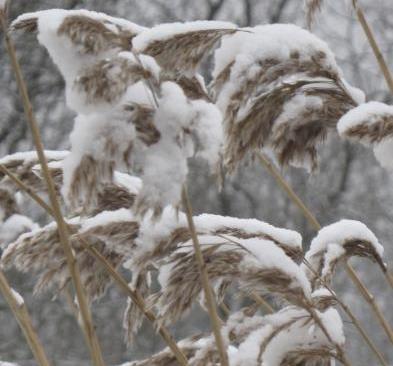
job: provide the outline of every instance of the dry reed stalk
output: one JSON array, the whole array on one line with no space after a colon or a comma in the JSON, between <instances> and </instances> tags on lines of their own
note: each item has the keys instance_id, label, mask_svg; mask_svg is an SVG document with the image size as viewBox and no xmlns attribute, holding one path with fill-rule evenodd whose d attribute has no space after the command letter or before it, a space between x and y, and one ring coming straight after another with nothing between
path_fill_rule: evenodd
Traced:
<instances>
[{"instance_id":1,"label":"dry reed stalk","mask_svg":"<svg viewBox=\"0 0 393 366\"><path fill-rule=\"evenodd\" d=\"M197 264L200 274L200 278L203 288L212 328L220 357L221 366L229 366L229 362L225 344L221 332L221 323L217 312L217 308L209 281L207 270L206 270L204 258L201 250L193 219L192 208L186 187L183 185L182 194L182 201L186 214L191 235Z\"/></svg>"},{"instance_id":2,"label":"dry reed stalk","mask_svg":"<svg viewBox=\"0 0 393 366\"><path fill-rule=\"evenodd\" d=\"M10 286L2 270L0 268L0 290L13 313L20 326L30 348L37 362L41 366L50 366L50 362L49 362L42 345L37 334L34 329L32 323L28 310L23 300L24 299L18 299L19 295L16 295L14 291Z\"/></svg>"},{"instance_id":3,"label":"dry reed stalk","mask_svg":"<svg viewBox=\"0 0 393 366\"><path fill-rule=\"evenodd\" d=\"M317 272L311 266L306 259L303 259L303 262L319 281L322 286L328 290L334 300L339 304L342 309L348 316L363 338L369 347L376 356L380 362L384 366L388 366L387 362L372 341L359 321L347 305L338 298L336 294L326 282L324 279L320 278Z\"/></svg>"},{"instance_id":4,"label":"dry reed stalk","mask_svg":"<svg viewBox=\"0 0 393 366\"><path fill-rule=\"evenodd\" d=\"M315 21L316 13L320 11L323 3L323 0L305 0L305 4L304 4L306 16L306 23L308 28L311 29L312 25Z\"/></svg>"},{"instance_id":5,"label":"dry reed stalk","mask_svg":"<svg viewBox=\"0 0 393 366\"><path fill-rule=\"evenodd\" d=\"M347 357L345 352L341 345L333 341L327 329L319 316L312 306L311 304L307 309L306 309L319 327L325 335L329 341L336 349L338 353L338 358L342 364L343 363L346 366L351 366L351 364Z\"/></svg>"},{"instance_id":6,"label":"dry reed stalk","mask_svg":"<svg viewBox=\"0 0 393 366\"><path fill-rule=\"evenodd\" d=\"M254 293L250 293L252 294L250 295L251 299L255 301L255 303L262 307L268 314L271 314L275 312L275 311L271 305L259 295Z\"/></svg>"},{"instance_id":7,"label":"dry reed stalk","mask_svg":"<svg viewBox=\"0 0 393 366\"><path fill-rule=\"evenodd\" d=\"M55 187L49 170L44 151L37 122L32 107L28 94L27 89L16 53L14 45L9 35L8 31L7 20L2 12L0 18L1 25L3 29L6 48L8 52L21 96L27 120L32 132L34 142L45 180L47 184L49 197L55 218L58 225L60 240L66 257L69 270L74 284L79 306L86 339L94 365L99 366L104 366L104 362L88 304L80 278L80 273L71 247L69 241L69 235L67 226L62 215L60 206L58 201Z\"/></svg>"},{"instance_id":8,"label":"dry reed stalk","mask_svg":"<svg viewBox=\"0 0 393 366\"><path fill-rule=\"evenodd\" d=\"M117 284L131 299L145 316L152 324L157 326L159 333L172 351L180 365L187 366L188 362L186 357L177 345L176 342L169 332L163 325L159 325L156 317L153 312L149 310L139 292L130 288L128 284L106 259L102 254L93 247L82 238L80 238L81 243L84 247L94 258L98 260L111 276Z\"/></svg>"},{"instance_id":9,"label":"dry reed stalk","mask_svg":"<svg viewBox=\"0 0 393 366\"><path fill-rule=\"evenodd\" d=\"M199 270L206 300L209 315L217 347L219 353L221 366L229 366L228 356L221 332L221 322L217 312L217 309L209 281L207 272L204 264L204 260L199 243L193 219L191 203L188 196L186 187L184 184L182 191L182 201L186 211L187 220L191 234L197 263ZM212 47L213 45L221 36L213 37L215 41L211 41L209 45L205 45L203 51L199 50L197 59L194 54L194 56L190 58L186 52L186 58L180 58L176 61L181 61L181 68L188 66L192 68L196 68L201 60L206 51L206 47ZM158 99L155 91L148 78L144 80L147 86L151 91L154 98L156 109L158 106ZM156 49L151 49L155 57L161 54L160 47ZM140 62L138 55L136 57L139 62ZM157 46L157 42L153 45ZM145 53L149 54L145 49Z\"/></svg>"},{"instance_id":10,"label":"dry reed stalk","mask_svg":"<svg viewBox=\"0 0 393 366\"><path fill-rule=\"evenodd\" d=\"M370 45L377 60L379 66L384 76L386 82L392 94L393 92L393 77L391 72L387 64L374 35L372 30L369 25L366 19L363 11L357 0L352 0L353 7L356 13L359 22L365 34Z\"/></svg>"},{"instance_id":11,"label":"dry reed stalk","mask_svg":"<svg viewBox=\"0 0 393 366\"><path fill-rule=\"evenodd\" d=\"M340 300L324 279L320 278L318 274L307 261L307 260L303 258L303 262L307 267L314 275L318 279L319 283L325 287L331 294L331 298L339 304L343 310L349 317L364 339L367 344L383 366L388 366L384 358L372 341L362 326L359 321L352 312L347 305ZM275 313L274 309L262 298L257 294L252 293L250 297L259 305L261 306L270 313ZM226 239L236 244L237 242L230 238Z\"/></svg>"},{"instance_id":12,"label":"dry reed stalk","mask_svg":"<svg viewBox=\"0 0 393 366\"><path fill-rule=\"evenodd\" d=\"M10 178L15 184L18 188L25 192L30 196L34 197L35 202L36 201L40 203L38 204L43 207L45 211L47 211L52 217L54 214L52 208L39 196L28 186L25 184L15 175L3 165L0 164L0 171Z\"/></svg>"},{"instance_id":13,"label":"dry reed stalk","mask_svg":"<svg viewBox=\"0 0 393 366\"><path fill-rule=\"evenodd\" d=\"M117 284L131 299L145 316L151 321L153 325L157 325L158 323L157 319L153 312L147 309L143 299L137 291L130 288L126 281L123 278L101 253L97 249L93 247L85 240L83 236L79 236L78 238L81 244L89 253L93 257L100 262L107 272L114 280ZM173 352L180 365L185 366L189 365L187 359L177 345L176 342L165 327L161 325L162 326L158 326L158 331L168 345L168 346ZM55 217L53 212L33 191L22 182L20 182L20 188L50 215L54 218ZM74 314L76 314L79 310L74 304L66 288L66 297Z\"/></svg>"},{"instance_id":14,"label":"dry reed stalk","mask_svg":"<svg viewBox=\"0 0 393 366\"><path fill-rule=\"evenodd\" d=\"M258 158L261 163L276 180L279 185L287 194L290 199L295 203L312 226L317 231L321 229L321 226L315 217L289 185L280 173L273 165L266 156L259 152ZM373 310L385 332L388 336L390 341L393 343L393 332L390 326L376 302L374 297L368 290L356 273L351 265L347 262L345 262L345 268L347 273L352 281L356 286L363 297Z\"/></svg>"},{"instance_id":15,"label":"dry reed stalk","mask_svg":"<svg viewBox=\"0 0 393 366\"><path fill-rule=\"evenodd\" d=\"M387 363L382 355L376 347L362 326L359 321L352 312L347 305L340 300L324 279L320 278L318 273L315 271L307 260L303 258L303 262L318 280L320 284L326 288L331 294L331 298L339 304L343 310L349 317L364 339L367 344L383 366L388 366ZM263 298L256 294L251 294L251 297L257 304L262 306L266 310L270 313L275 313L274 309L271 308L269 304L265 302ZM230 238L226 239L236 244L236 241Z\"/></svg>"}]
</instances>

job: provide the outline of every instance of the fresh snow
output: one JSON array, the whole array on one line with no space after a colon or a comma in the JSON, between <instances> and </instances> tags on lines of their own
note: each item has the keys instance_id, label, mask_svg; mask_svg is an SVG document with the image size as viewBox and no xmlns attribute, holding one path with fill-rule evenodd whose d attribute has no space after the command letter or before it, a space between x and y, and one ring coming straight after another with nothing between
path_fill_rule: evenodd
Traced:
<instances>
[{"instance_id":1,"label":"fresh snow","mask_svg":"<svg viewBox=\"0 0 393 366\"><path fill-rule=\"evenodd\" d=\"M295 249L302 249L302 236L296 231L280 228L274 226L256 219L244 219L217 215L209 214L202 214L194 217L194 222L198 232L208 234L225 227L233 228L244 231L249 234L262 235L264 234L269 236L273 239ZM182 227L187 227L187 220L185 214L177 211L168 206L164 211L160 219L156 222L152 222L150 217L146 216L141 222L140 235L138 240L140 244L139 247L142 252L150 250L162 240L166 238L176 229ZM226 237L231 238L227 233Z\"/></svg>"},{"instance_id":2,"label":"fresh snow","mask_svg":"<svg viewBox=\"0 0 393 366\"><path fill-rule=\"evenodd\" d=\"M215 53L215 65L213 73L213 78L217 77L222 70L234 60L240 69L245 70L249 67L250 75L256 71L255 60L272 58L280 60L285 60L289 58L291 52L299 50L302 59L318 51L324 52L327 56L326 61L326 65L337 69L338 67L333 54L326 43L311 33L293 24L272 24L270 25L263 25L252 28L244 28L242 32L238 32L228 37L224 37L220 48Z\"/></svg>"},{"instance_id":3,"label":"fresh snow","mask_svg":"<svg viewBox=\"0 0 393 366\"><path fill-rule=\"evenodd\" d=\"M12 288L11 287L12 294L14 299L19 307L23 306L24 304L24 300L22 296L15 290ZM1 366L1 363L0 365Z\"/></svg>"},{"instance_id":4,"label":"fresh snow","mask_svg":"<svg viewBox=\"0 0 393 366\"><path fill-rule=\"evenodd\" d=\"M0 165L7 165L15 161L23 161L25 165L32 162L36 162L38 160L38 156L36 151L29 151L25 152L19 152L5 156L0 159ZM48 160L63 160L69 153L69 151L59 151L45 150L45 155Z\"/></svg>"},{"instance_id":5,"label":"fresh snow","mask_svg":"<svg viewBox=\"0 0 393 366\"><path fill-rule=\"evenodd\" d=\"M341 136L345 137L346 131L358 125L364 124L371 125L381 120L382 117L387 116L393 118L393 106L378 102L372 101L367 103L361 104L355 108L350 110L343 116L342 116L337 125L337 130Z\"/></svg>"},{"instance_id":6,"label":"fresh snow","mask_svg":"<svg viewBox=\"0 0 393 366\"><path fill-rule=\"evenodd\" d=\"M347 240L356 239L367 241L373 246L377 254L381 257L383 256L384 249L372 231L364 224L358 221L344 219L330 225L324 227L318 232L317 236L313 239L309 250L306 254L306 260L315 254L323 251L331 244L335 244L338 246L343 246Z\"/></svg>"},{"instance_id":7,"label":"fresh snow","mask_svg":"<svg viewBox=\"0 0 393 366\"><path fill-rule=\"evenodd\" d=\"M0 247L4 247L8 244L17 239L20 234L31 231L39 228L40 227L29 218L25 216L18 214L14 214L9 217L4 222L0 224Z\"/></svg>"},{"instance_id":8,"label":"fresh snow","mask_svg":"<svg viewBox=\"0 0 393 366\"><path fill-rule=\"evenodd\" d=\"M135 218L133 214L130 210L125 208L122 208L117 210L111 211L105 211L101 212L95 216L87 219L83 222L81 228L79 232L82 233L91 229L98 226L104 226L114 222L128 222L135 221Z\"/></svg>"},{"instance_id":9,"label":"fresh snow","mask_svg":"<svg viewBox=\"0 0 393 366\"><path fill-rule=\"evenodd\" d=\"M257 261L257 266L261 266L263 268L276 268L287 274L291 278L292 282L291 286L300 286L303 290L305 297L309 298L311 294L311 287L310 283L301 267L286 255L284 251L271 241L262 239L253 238L249 239L237 239L241 246L252 253L255 257ZM249 265L246 260L243 260L245 268Z\"/></svg>"},{"instance_id":10,"label":"fresh snow","mask_svg":"<svg viewBox=\"0 0 393 366\"><path fill-rule=\"evenodd\" d=\"M233 23L220 21L208 21L200 20L202 21L183 22L161 24L140 33L132 40L133 48L138 52L142 52L152 43L156 41L162 41L177 35L180 34L197 31L211 30L228 29L236 29L237 27Z\"/></svg>"},{"instance_id":11,"label":"fresh snow","mask_svg":"<svg viewBox=\"0 0 393 366\"><path fill-rule=\"evenodd\" d=\"M266 345L265 351L262 355L262 365L279 366L282 360L288 352L304 348L309 349L330 344L321 330L313 325L309 326L305 320L309 315L306 310L293 307L287 307L276 313L264 317L264 325L251 333L240 345L237 352L233 357L231 361L231 366L242 366L257 365L257 360L260 350L261 344L271 336L274 330L292 320L297 321L289 327L275 335ZM345 339L343 333L343 328L342 321L338 313L335 309L330 309L325 312L317 312L317 313L332 339L338 344L343 345Z\"/></svg>"}]
</instances>

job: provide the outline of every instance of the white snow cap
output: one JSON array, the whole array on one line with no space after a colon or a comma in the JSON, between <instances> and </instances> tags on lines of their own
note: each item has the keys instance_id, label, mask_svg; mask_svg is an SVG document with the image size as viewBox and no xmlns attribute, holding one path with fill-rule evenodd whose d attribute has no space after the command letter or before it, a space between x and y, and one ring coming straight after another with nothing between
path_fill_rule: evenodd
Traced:
<instances>
[{"instance_id":1,"label":"white snow cap","mask_svg":"<svg viewBox=\"0 0 393 366\"><path fill-rule=\"evenodd\" d=\"M389 116L393 119L393 106L378 102L372 101L367 103L361 104L355 108L349 110L346 114L342 116L337 125L337 129L340 135L345 137L346 131L358 125L365 124L371 125L376 122L380 121L382 116Z\"/></svg>"},{"instance_id":2,"label":"white snow cap","mask_svg":"<svg viewBox=\"0 0 393 366\"><path fill-rule=\"evenodd\" d=\"M306 255L306 259L321 251L324 251L328 245L335 244L338 246L343 246L347 240L356 239L370 242L377 254L381 257L383 256L384 249L374 234L366 225L358 221L344 219L322 228L318 233L316 237L312 240L310 248Z\"/></svg>"},{"instance_id":3,"label":"white snow cap","mask_svg":"<svg viewBox=\"0 0 393 366\"><path fill-rule=\"evenodd\" d=\"M290 247L301 250L302 246L302 237L298 232L291 230L277 227L256 219L248 219L210 214L202 214L194 217L194 222L198 232L207 234L224 227L228 227L241 230L249 234L265 234L269 236L273 239ZM162 240L168 237L172 231L182 227L187 227L187 220L185 214L177 211L171 207L167 207L163 212L161 218L157 222L153 223L147 215L141 223L140 234L138 240L143 251L149 251ZM225 237L231 237L229 234Z\"/></svg>"},{"instance_id":4,"label":"white snow cap","mask_svg":"<svg viewBox=\"0 0 393 366\"><path fill-rule=\"evenodd\" d=\"M36 151L28 151L26 152L19 152L5 156L0 159L0 164L2 165L6 165L14 161L22 161L27 164L38 160L38 156ZM69 153L69 151L63 151L45 150L45 155L48 160L63 160Z\"/></svg>"},{"instance_id":5,"label":"white snow cap","mask_svg":"<svg viewBox=\"0 0 393 366\"><path fill-rule=\"evenodd\" d=\"M349 241L354 240L359 240L369 242L378 257L378 263L381 264L380 261L382 258L384 249L374 234L361 222L353 220L342 220L322 228L319 232L316 237L312 240L311 245L305 256L305 258L314 270L324 279L328 279L333 273L332 271L336 263L346 252L344 245ZM303 262L302 268L309 278L316 279L315 273L309 269L307 265Z\"/></svg>"},{"instance_id":6,"label":"white snow cap","mask_svg":"<svg viewBox=\"0 0 393 366\"><path fill-rule=\"evenodd\" d=\"M304 271L291 259L286 255L284 251L271 241L267 240L253 238L251 239L240 239L241 246L252 253L255 257L257 261L257 266L260 266L264 268L277 268L291 277L291 286L300 286L304 294L308 299L311 295L311 285ZM248 264L246 260L244 260L244 264L245 268Z\"/></svg>"},{"instance_id":7,"label":"white snow cap","mask_svg":"<svg viewBox=\"0 0 393 366\"><path fill-rule=\"evenodd\" d=\"M29 218L25 216L18 214L12 214L6 221L0 225L0 247L4 247L18 238L22 234L39 228L40 227Z\"/></svg>"},{"instance_id":8,"label":"white snow cap","mask_svg":"<svg viewBox=\"0 0 393 366\"><path fill-rule=\"evenodd\" d=\"M79 232L82 233L94 227L107 225L113 222L129 222L135 220L134 216L130 210L125 208L120 208L122 209L101 212L95 216L88 219L84 221Z\"/></svg>"},{"instance_id":9,"label":"white snow cap","mask_svg":"<svg viewBox=\"0 0 393 366\"><path fill-rule=\"evenodd\" d=\"M12 288L11 287L12 295L13 297L19 307L24 305L24 300L22 296L15 290ZM1 363L0 365L1 366Z\"/></svg>"},{"instance_id":10,"label":"white snow cap","mask_svg":"<svg viewBox=\"0 0 393 366\"><path fill-rule=\"evenodd\" d=\"M58 67L66 83L67 104L72 109L79 113L77 98L74 94L79 94L73 91L74 82L80 71L89 66L93 65L97 62L117 55L121 50L118 44L114 42L113 47L104 47L96 52L88 53L84 52L80 44L73 42L67 34L59 33L59 29L67 17L74 16L81 16L89 18L99 22L111 32L115 34L119 34L121 30L125 30L133 34L137 34L145 28L123 19L111 17L105 14L92 11L80 10L51 9L30 13L26 13L18 17L13 24L26 20L33 19L37 19L38 39L41 44L47 49L54 62ZM84 36L82 31L80 37Z\"/></svg>"},{"instance_id":11,"label":"white snow cap","mask_svg":"<svg viewBox=\"0 0 393 366\"><path fill-rule=\"evenodd\" d=\"M333 54L326 43L308 31L292 24L273 24L271 25L263 25L252 28L245 28L243 32L238 32L230 36L223 38L221 47L217 49L214 56L215 62L213 77L215 77L229 64L235 60L243 70L250 65L254 64L256 60L271 58L281 60L288 59L292 51L301 50L300 57L306 57L317 51L324 52L327 56L325 63L331 67L338 68Z\"/></svg>"},{"instance_id":12,"label":"white snow cap","mask_svg":"<svg viewBox=\"0 0 393 366\"><path fill-rule=\"evenodd\" d=\"M312 349L319 346L331 346L330 342L319 328L304 321L309 315L306 311L299 308L291 307L287 307L277 313L270 315L264 317L265 321L265 325L249 334L245 341L241 343L236 354L231 358L231 366L247 366L260 364L257 361L262 345L265 341L269 340L262 355L262 365L275 366L279 366L288 352L303 349ZM342 321L338 313L335 309L331 308L324 312L317 311L317 313L333 341L339 345L343 345L345 340ZM270 339L274 331L280 327L292 321L296 321L291 325L286 327L275 335Z\"/></svg>"},{"instance_id":13,"label":"white snow cap","mask_svg":"<svg viewBox=\"0 0 393 366\"><path fill-rule=\"evenodd\" d=\"M140 52L144 50L148 45L155 41L158 41L168 39L179 34L196 31L210 30L229 29L236 29L237 27L235 24L227 22L219 21L208 21L203 20L199 21L186 22L182 23L180 22L174 23L161 24L149 29L144 31L137 35L132 41L133 47L136 51Z\"/></svg>"},{"instance_id":14,"label":"white snow cap","mask_svg":"<svg viewBox=\"0 0 393 366\"><path fill-rule=\"evenodd\" d=\"M277 241L289 246L300 249L302 248L302 237L297 231L281 228L279 228L262 221L255 219L238 218L211 214L201 214L193 219L198 230L209 232L224 227L236 228L247 233L263 233L270 236Z\"/></svg>"},{"instance_id":15,"label":"white snow cap","mask_svg":"<svg viewBox=\"0 0 393 366\"><path fill-rule=\"evenodd\" d=\"M362 104L346 113L339 121L337 125L337 129L341 137L346 137L347 131L359 125L367 125L371 128L373 124L379 123L383 123L385 118L390 120L388 121L393 121L393 106L378 102L374 101ZM368 136L357 137L356 140L365 145L373 147L374 154L377 160L383 168L392 171L393 169L393 138L391 134L387 133L386 136L383 136L383 131L380 130L381 138L377 141L372 141L370 137Z\"/></svg>"}]
</instances>

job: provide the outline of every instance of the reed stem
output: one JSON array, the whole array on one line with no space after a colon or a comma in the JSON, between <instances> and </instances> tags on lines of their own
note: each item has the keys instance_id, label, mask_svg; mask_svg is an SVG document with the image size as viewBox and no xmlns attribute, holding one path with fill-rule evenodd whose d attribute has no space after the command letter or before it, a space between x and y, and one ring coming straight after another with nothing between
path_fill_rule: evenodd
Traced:
<instances>
[{"instance_id":1,"label":"reed stem","mask_svg":"<svg viewBox=\"0 0 393 366\"><path fill-rule=\"evenodd\" d=\"M274 166L264 154L260 152L257 156L262 165L267 169L276 180L282 189L286 192L289 197L298 207L305 217L313 227L317 231L321 229L321 225L315 217L289 185L281 174ZM393 339L392 337L393 333L390 326L383 315L383 314L378 305L375 301L374 297L368 290L356 273L351 265L346 261L345 268L347 273L352 281L356 286L363 297L371 307L382 327L388 336L390 341L393 343Z\"/></svg>"},{"instance_id":2,"label":"reed stem","mask_svg":"<svg viewBox=\"0 0 393 366\"><path fill-rule=\"evenodd\" d=\"M189 228L194 248L195 255L205 296L208 311L213 332L216 342L217 348L219 352L221 366L229 366L229 362L225 344L224 343L221 332L221 323L217 311L217 307L210 284L208 275L203 255L200 246L194 222L191 203L188 195L187 188L183 185L182 194L182 201L186 214Z\"/></svg>"},{"instance_id":3,"label":"reed stem","mask_svg":"<svg viewBox=\"0 0 393 366\"><path fill-rule=\"evenodd\" d=\"M7 22L3 12L0 16L1 25L3 30L6 47L16 79L18 88L21 96L26 118L32 133L34 143L41 167L44 179L47 185L48 193L51 206L58 228L60 242L63 248L70 274L73 281L83 324L86 341L89 348L92 361L95 366L105 366L104 362L87 300L84 289L81 282L79 269L69 242L69 235L67 227L63 217L52 178L50 174L38 126L28 93L26 85L16 53L14 45L8 32Z\"/></svg>"},{"instance_id":4,"label":"reed stem","mask_svg":"<svg viewBox=\"0 0 393 366\"><path fill-rule=\"evenodd\" d=\"M20 326L35 359L40 366L50 366L50 362L49 362L42 345L37 334L34 329L28 310L22 298L19 299L9 284L6 277L0 268L0 290L13 313Z\"/></svg>"}]
</instances>

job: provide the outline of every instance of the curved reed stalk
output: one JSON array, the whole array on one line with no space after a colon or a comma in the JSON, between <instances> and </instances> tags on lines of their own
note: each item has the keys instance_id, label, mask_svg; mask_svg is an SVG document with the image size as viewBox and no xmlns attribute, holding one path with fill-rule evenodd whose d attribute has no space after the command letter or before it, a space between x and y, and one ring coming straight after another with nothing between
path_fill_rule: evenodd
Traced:
<instances>
[{"instance_id":1,"label":"curved reed stalk","mask_svg":"<svg viewBox=\"0 0 393 366\"><path fill-rule=\"evenodd\" d=\"M282 189L286 192L289 197L298 207L315 230L320 230L321 226L315 217L293 190L278 171L263 153L259 153L258 158L261 163L276 180ZM374 297L368 290L356 273L351 265L346 261L345 268L347 273L350 277L352 281L356 286L363 297L371 307L389 339L393 343L393 332L390 326L376 302Z\"/></svg>"},{"instance_id":2,"label":"curved reed stalk","mask_svg":"<svg viewBox=\"0 0 393 366\"><path fill-rule=\"evenodd\" d=\"M200 246L193 219L192 209L186 187L184 186L182 190L182 200L186 213L188 223L193 243L196 260L199 270L202 284L204 291L212 328L215 338L220 357L221 366L229 366L228 356L221 332L221 326L217 311L217 308L209 281L208 275Z\"/></svg>"},{"instance_id":3,"label":"curved reed stalk","mask_svg":"<svg viewBox=\"0 0 393 366\"><path fill-rule=\"evenodd\" d=\"M88 304L82 284L81 286L80 273L76 261L69 242L69 233L61 211L60 205L58 201L54 183L50 174L38 126L28 94L27 89L16 53L14 45L8 33L7 21L4 13L0 12L0 18L1 26L3 30L6 48L8 52L21 96L26 117L28 123L32 132L34 142L42 169L43 175L47 185L49 197L52 208L59 230L59 236L66 257L69 270L74 284L82 319L86 341L87 342L92 360L95 366L104 366L104 361Z\"/></svg>"},{"instance_id":4,"label":"curved reed stalk","mask_svg":"<svg viewBox=\"0 0 393 366\"><path fill-rule=\"evenodd\" d=\"M0 268L0 290L18 322L22 331L37 362L41 366L50 366L50 362L49 362L42 345L39 339L37 334L34 329L32 323L28 310L23 300L24 299L19 299L8 283L7 279Z\"/></svg>"}]
</instances>

